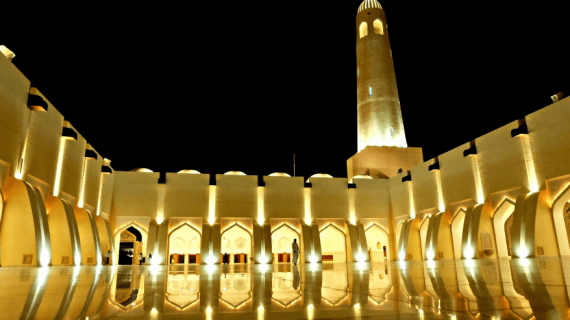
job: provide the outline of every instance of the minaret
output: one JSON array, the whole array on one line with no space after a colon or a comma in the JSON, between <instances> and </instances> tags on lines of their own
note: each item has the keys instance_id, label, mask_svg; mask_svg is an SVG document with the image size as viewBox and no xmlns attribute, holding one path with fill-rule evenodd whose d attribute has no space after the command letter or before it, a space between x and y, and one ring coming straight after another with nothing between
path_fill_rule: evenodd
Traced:
<instances>
[{"instance_id":1,"label":"minaret","mask_svg":"<svg viewBox=\"0 0 570 320\"><path fill-rule=\"evenodd\" d=\"M360 6L356 17L357 55L357 93L358 127L358 152L369 146L388 146L407 147L398 93L385 13L380 4L375 0L364 0Z\"/></svg>"},{"instance_id":2,"label":"minaret","mask_svg":"<svg viewBox=\"0 0 570 320\"><path fill-rule=\"evenodd\" d=\"M358 9L356 20L357 66L357 105L358 127L358 152L347 161L347 176L349 180L358 175L366 175L375 178L392 178L400 173L404 175L413 167L423 162L422 148L408 147L404 129L388 32L385 13L379 2L375 0L364 0Z\"/></svg>"}]
</instances>

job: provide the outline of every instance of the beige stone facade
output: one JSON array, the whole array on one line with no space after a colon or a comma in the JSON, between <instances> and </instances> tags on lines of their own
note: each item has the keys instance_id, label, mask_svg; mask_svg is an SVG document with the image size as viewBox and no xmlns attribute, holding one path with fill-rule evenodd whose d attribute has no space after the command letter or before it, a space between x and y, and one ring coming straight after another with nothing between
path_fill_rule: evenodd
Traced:
<instances>
[{"instance_id":1,"label":"beige stone facade","mask_svg":"<svg viewBox=\"0 0 570 320\"><path fill-rule=\"evenodd\" d=\"M111 263L116 265L132 236L121 242L121 233L139 234L141 241L132 247L134 254L152 255L152 264L222 263L227 252L231 263L272 263L287 262L291 253L286 244L297 238L301 251L300 262L351 262L384 259L384 251L391 260L447 259L570 255L567 204L570 200L570 126L570 99L563 99L432 159L423 162L421 148L407 148L384 13L378 2L367 0L361 7L357 16L358 99L359 139L358 152L347 161L347 177L312 176L307 180L280 173L260 178L236 172L214 175L192 171L166 174L165 180L150 170L115 172L107 159L102 158L50 102L14 65L3 52L0 57L0 266L81 265L104 264L107 250L111 251Z\"/></svg>"}]
</instances>

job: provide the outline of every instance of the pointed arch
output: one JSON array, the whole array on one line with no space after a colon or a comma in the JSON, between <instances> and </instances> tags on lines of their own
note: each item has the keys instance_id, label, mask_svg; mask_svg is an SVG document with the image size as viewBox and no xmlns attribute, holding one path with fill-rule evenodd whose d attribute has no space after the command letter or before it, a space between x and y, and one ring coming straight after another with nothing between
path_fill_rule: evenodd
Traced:
<instances>
[{"instance_id":1,"label":"pointed arch","mask_svg":"<svg viewBox=\"0 0 570 320\"><path fill-rule=\"evenodd\" d=\"M384 35L384 27L382 21L379 19L375 19L373 23L374 29L374 33L377 34Z\"/></svg>"},{"instance_id":2,"label":"pointed arch","mask_svg":"<svg viewBox=\"0 0 570 320\"><path fill-rule=\"evenodd\" d=\"M325 256L332 256L332 261L333 262L347 262L347 247L346 234L337 226L329 222L325 227L320 230L319 235L321 242L321 249L323 257L323 261L331 261L331 260L325 259L324 260Z\"/></svg>"},{"instance_id":3,"label":"pointed arch","mask_svg":"<svg viewBox=\"0 0 570 320\"><path fill-rule=\"evenodd\" d=\"M362 22L359 27L359 38L362 38L368 35L368 24L366 22Z\"/></svg>"},{"instance_id":4,"label":"pointed arch","mask_svg":"<svg viewBox=\"0 0 570 320\"><path fill-rule=\"evenodd\" d=\"M252 248L253 240L253 236L251 232L246 228L237 222L229 226L222 232L220 236L221 242L221 253L222 255L227 252L230 256L229 257L229 263L249 263L250 258L253 252ZM236 252L236 245L238 238L243 238L246 242L243 247L242 251ZM230 231L231 236L227 236ZM242 237L247 234L246 238Z\"/></svg>"},{"instance_id":5,"label":"pointed arch","mask_svg":"<svg viewBox=\"0 0 570 320\"><path fill-rule=\"evenodd\" d=\"M181 263L185 264L192 263L192 264L201 262L201 254L200 250L201 246L202 234L198 229L187 222L184 222L172 229L168 234L167 241L168 241L167 248L168 264L174 264ZM197 247L191 243L197 239L198 239Z\"/></svg>"},{"instance_id":6,"label":"pointed arch","mask_svg":"<svg viewBox=\"0 0 570 320\"><path fill-rule=\"evenodd\" d=\"M368 244L369 261L373 262L384 261L384 247L386 247L386 257L388 260L390 256L389 241L389 232L384 228L378 224L374 222L368 226L365 230L366 243Z\"/></svg>"},{"instance_id":7,"label":"pointed arch","mask_svg":"<svg viewBox=\"0 0 570 320\"><path fill-rule=\"evenodd\" d=\"M136 260L135 256L138 256L140 252L143 254L143 258L147 256L146 251L146 246L148 239L148 230L134 220L130 221L122 226L116 231L114 236L115 240L114 247L115 245L115 251L113 254L114 258L113 261L117 261L117 265L118 264L120 252L120 242L121 244L120 236L122 232L127 230L128 228L132 227L136 229L141 232L142 240L142 248L133 251L133 261Z\"/></svg>"},{"instance_id":8,"label":"pointed arch","mask_svg":"<svg viewBox=\"0 0 570 320\"><path fill-rule=\"evenodd\" d=\"M505 198L497 208L493 216L493 223L497 245L497 249L498 257L501 258L510 257L509 251L512 247L510 245L510 234L511 233L507 234L505 228L505 224L512 215L514 211L515 207L515 202L508 198Z\"/></svg>"},{"instance_id":9,"label":"pointed arch","mask_svg":"<svg viewBox=\"0 0 570 320\"><path fill-rule=\"evenodd\" d=\"M290 262L292 258L292 247L293 239L297 239L298 243L300 249L302 249L301 241L301 237L300 233L296 230L288 223L284 222L278 227L274 229L271 233L272 251L274 262Z\"/></svg>"}]
</instances>

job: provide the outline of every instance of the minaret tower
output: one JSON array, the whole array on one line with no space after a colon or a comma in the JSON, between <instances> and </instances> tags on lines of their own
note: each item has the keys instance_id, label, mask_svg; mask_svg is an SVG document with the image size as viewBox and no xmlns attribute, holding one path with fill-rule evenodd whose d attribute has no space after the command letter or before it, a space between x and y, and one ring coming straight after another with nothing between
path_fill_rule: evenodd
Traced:
<instances>
[{"instance_id":1,"label":"minaret tower","mask_svg":"<svg viewBox=\"0 0 570 320\"><path fill-rule=\"evenodd\" d=\"M360 6L356 17L357 47L357 97L358 119L358 152L369 146L386 146L407 147L398 93L385 13L380 4L375 0L364 0Z\"/></svg>"},{"instance_id":2,"label":"minaret tower","mask_svg":"<svg viewBox=\"0 0 570 320\"><path fill-rule=\"evenodd\" d=\"M388 32L384 10L377 0L364 0L358 9L356 20L357 72L357 105L358 127L358 153L347 160L347 175L349 180L358 175L366 175L375 178L390 178L396 176L400 172L404 174L413 167L423 162L422 148L409 148L407 144L402 117Z\"/></svg>"}]
</instances>

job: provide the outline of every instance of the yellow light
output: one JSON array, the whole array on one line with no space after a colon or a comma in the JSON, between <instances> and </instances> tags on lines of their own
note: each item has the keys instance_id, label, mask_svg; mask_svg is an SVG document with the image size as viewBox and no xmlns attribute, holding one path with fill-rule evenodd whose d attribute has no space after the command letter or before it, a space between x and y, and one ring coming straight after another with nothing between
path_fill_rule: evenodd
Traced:
<instances>
[{"instance_id":1,"label":"yellow light","mask_svg":"<svg viewBox=\"0 0 570 320\"><path fill-rule=\"evenodd\" d=\"M156 218L157 224L161 224L164 220L164 210L165 200L166 188L166 184L160 184L159 183L157 193L158 191L157 197L158 195L157 204L157 214Z\"/></svg>"},{"instance_id":2,"label":"yellow light","mask_svg":"<svg viewBox=\"0 0 570 320\"><path fill-rule=\"evenodd\" d=\"M437 188L438 193L439 209L440 212L445 212L445 205L443 197L442 187L441 176L440 170L435 170Z\"/></svg>"},{"instance_id":3,"label":"yellow light","mask_svg":"<svg viewBox=\"0 0 570 320\"><path fill-rule=\"evenodd\" d=\"M522 135L518 137L520 137L522 145L525 162L527 172L528 180L528 187L531 192L538 192L539 190L536 173L535 168L534 160L528 135Z\"/></svg>"},{"instance_id":4,"label":"yellow light","mask_svg":"<svg viewBox=\"0 0 570 320\"><path fill-rule=\"evenodd\" d=\"M411 220L416 218L416 214L414 206L414 200L413 193L412 184L410 181L408 184L409 199L410 213Z\"/></svg>"},{"instance_id":5,"label":"yellow light","mask_svg":"<svg viewBox=\"0 0 570 320\"><path fill-rule=\"evenodd\" d=\"M257 205L258 211L258 223L261 227L264 223L264 187L258 187L258 201Z\"/></svg>"},{"instance_id":6,"label":"yellow light","mask_svg":"<svg viewBox=\"0 0 570 320\"><path fill-rule=\"evenodd\" d=\"M212 225L215 223L215 208L216 202L215 204L216 198L216 186L209 186L209 224Z\"/></svg>"},{"instance_id":7,"label":"yellow light","mask_svg":"<svg viewBox=\"0 0 570 320\"><path fill-rule=\"evenodd\" d=\"M470 246L468 246L465 250L464 254L466 259L472 259L474 256L474 251L472 247Z\"/></svg>"},{"instance_id":8,"label":"yellow light","mask_svg":"<svg viewBox=\"0 0 570 320\"><path fill-rule=\"evenodd\" d=\"M483 204L484 202L484 195L482 185L480 172L479 168L478 157L477 155L470 157L472 161L472 165L474 174L475 185L478 204Z\"/></svg>"},{"instance_id":9,"label":"yellow light","mask_svg":"<svg viewBox=\"0 0 570 320\"><path fill-rule=\"evenodd\" d=\"M310 226L312 222L311 215L311 198L310 200L311 194L311 189L309 188L305 188L304 190L304 194L305 214L305 223Z\"/></svg>"},{"instance_id":10,"label":"yellow light","mask_svg":"<svg viewBox=\"0 0 570 320\"><path fill-rule=\"evenodd\" d=\"M518 257L521 258L527 258L529 254L529 252L525 246L524 248L524 243L519 248L517 252Z\"/></svg>"},{"instance_id":11,"label":"yellow light","mask_svg":"<svg viewBox=\"0 0 570 320\"><path fill-rule=\"evenodd\" d=\"M60 139L60 145L58 157L57 167L56 174L53 191L53 195L56 197L59 196L60 188L60 184L62 172L62 168L64 152L67 140L63 137L61 138Z\"/></svg>"},{"instance_id":12,"label":"yellow light","mask_svg":"<svg viewBox=\"0 0 570 320\"><path fill-rule=\"evenodd\" d=\"M406 255L405 251L400 251L398 255L400 261L404 261L406 257Z\"/></svg>"},{"instance_id":13,"label":"yellow light","mask_svg":"<svg viewBox=\"0 0 570 320\"><path fill-rule=\"evenodd\" d=\"M426 254L426 258L431 261L432 260L434 259L435 255L433 249L428 249L430 250L427 250Z\"/></svg>"}]
</instances>

